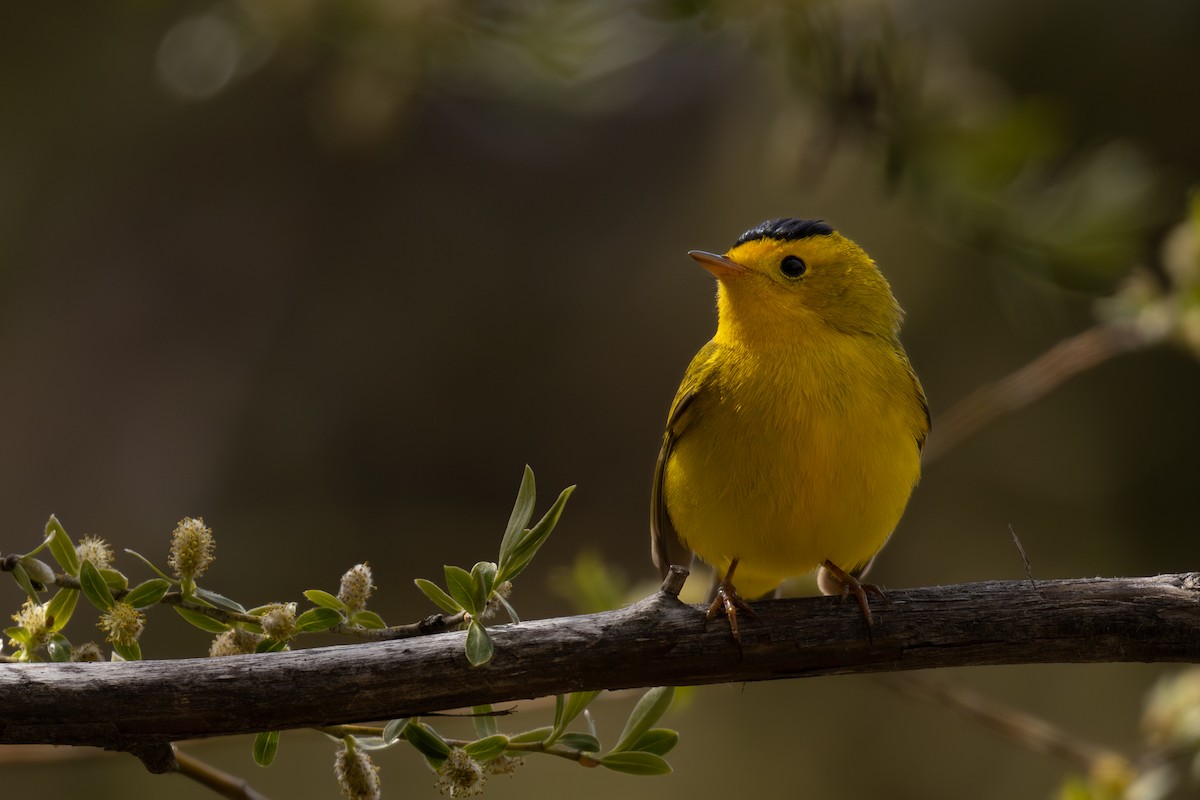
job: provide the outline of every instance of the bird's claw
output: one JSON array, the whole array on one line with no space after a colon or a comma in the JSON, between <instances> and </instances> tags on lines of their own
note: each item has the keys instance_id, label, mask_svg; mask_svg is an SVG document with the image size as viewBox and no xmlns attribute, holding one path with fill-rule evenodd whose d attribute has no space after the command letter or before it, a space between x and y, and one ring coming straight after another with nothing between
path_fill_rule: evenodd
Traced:
<instances>
[{"instance_id":1,"label":"bird's claw","mask_svg":"<svg viewBox=\"0 0 1200 800\"><path fill-rule=\"evenodd\" d=\"M731 632L735 641L740 645L740 634L737 617L739 611L757 621L759 617L744 599L739 595L727 576L726 580L722 581L716 589L716 595L706 614L706 621L714 617L723 609L725 614L729 621Z\"/></svg>"},{"instance_id":2,"label":"bird's claw","mask_svg":"<svg viewBox=\"0 0 1200 800\"><path fill-rule=\"evenodd\" d=\"M886 603L888 598L881 588L874 584L860 582L852 575L826 559L822 566L834 579L839 586L838 595L843 602L852 593L857 601L867 625L869 634L874 621L867 595L874 594Z\"/></svg>"}]
</instances>

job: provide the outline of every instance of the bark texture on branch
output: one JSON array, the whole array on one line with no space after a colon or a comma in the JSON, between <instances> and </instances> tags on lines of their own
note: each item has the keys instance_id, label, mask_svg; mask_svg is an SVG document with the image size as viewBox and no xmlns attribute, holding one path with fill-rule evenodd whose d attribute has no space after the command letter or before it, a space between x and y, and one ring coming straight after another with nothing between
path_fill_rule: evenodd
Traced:
<instances>
[{"instance_id":1,"label":"bark texture on branch","mask_svg":"<svg viewBox=\"0 0 1200 800\"><path fill-rule=\"evenodd\" d=\"M703 611L664 591L618 611L492 627L496 653L491 663L472 669L464 656L464 633L454 632L413 639L211 659L107 663L0 665L0 742L92 745L142 754L160 752L168 742L192 738L413 716L424 712L583 690L733 682L969 665L1107 662L1200 662L1200 572L1143 578L992 582L892 591L887 603L876 602L870 638L857 605L823 597L755 602L759 620L745 620L740 649L722 619L705 623Z\"/></svg>"}]
</instances>

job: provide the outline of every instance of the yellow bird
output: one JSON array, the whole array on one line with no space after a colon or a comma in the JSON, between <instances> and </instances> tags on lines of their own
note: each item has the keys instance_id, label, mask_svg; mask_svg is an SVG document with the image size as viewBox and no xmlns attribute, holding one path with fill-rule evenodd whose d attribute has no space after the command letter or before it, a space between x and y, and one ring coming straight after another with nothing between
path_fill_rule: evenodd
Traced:
<instances>
[{"instance_id":1,"label":"yellow bird","mask_svg":"<svg viewBox=\"0 0 1200 800\"><path fill-rule=\"evenodd\" d=\"M854 576L885 544L901 517L920 472L920 455L930 423L924 392L897 337L903 313L875 262L856 244L821 221L786 218L764 222L742 234L724 256L697 250L688 253L718 279L716 335L693 357L671 406L652 488L651 531L653 559L664 575L671 563L687 565L692 551L722 575L709 617L724 609L737 639L737 610L754 615L738 593L754 599L775 589L783 579L821 569L817 582L824 594L855 594L869 625L871 617L864 587Z\"/></svg>"}]
</instances>

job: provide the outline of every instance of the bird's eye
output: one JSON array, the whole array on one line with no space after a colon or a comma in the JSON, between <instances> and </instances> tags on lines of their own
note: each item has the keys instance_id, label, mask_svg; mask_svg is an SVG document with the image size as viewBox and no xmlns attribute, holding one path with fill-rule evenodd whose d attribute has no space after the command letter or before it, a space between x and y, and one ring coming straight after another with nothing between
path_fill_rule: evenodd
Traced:
<instances>
[{"instance_id":1,"label":"bird's eye","mask_svg":"<svg viewBox=\"0 0 1200 800\"><path fill-rule=\"evenodd\" d=\"M780 271L786 276L792 278L797 278L803 275L807 268L806 263L800 258L794 255L788 255L781 260L780 267Z\"/></svg>"}]
</instances>

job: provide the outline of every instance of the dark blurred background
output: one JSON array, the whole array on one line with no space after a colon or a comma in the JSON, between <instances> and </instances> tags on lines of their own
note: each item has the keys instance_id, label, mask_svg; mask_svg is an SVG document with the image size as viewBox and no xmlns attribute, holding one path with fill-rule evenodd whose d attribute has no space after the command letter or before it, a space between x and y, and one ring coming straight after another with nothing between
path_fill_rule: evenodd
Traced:
<instances>
[{"instance_id":1,"label":"dark blurred background","mask_svg":"<svg viewBox=\"0 0 1200 800\"><path fill-rule=\"evenodd\" d=\"M560 527L519 583L513 601L526 618L574 612L555 581L588 548L645 593L656 583L646 541L649 483L665 413L685 364L714 328L713 281L683 254L689 249L725 250L741 231L770 216L825 217L878 260L909 315L903 338L937 415L1097 319L1094 308L1137 263L1157 269L1160 236L1179 218L1200 168L1194 75L1200 74L1200 5L1185 3L961 3L462 2L225 0L166 4L6 5L0 23L0 551L30 550L52 512L74 537L90 532L164 563L170 529L184 515L202 515L217 535L217 561L203 584L253 605L327 588L354 562L370 561L380 590L372 606L390 622L413 621L432 610L410 579L441 577L441 566L493 558L525 462L537 471L543 509L565 484L579 484ZM1188 351L1163 347L1123 357L1086 374L932 464L872 577L893 588L1023 576L1008 526L1019 534L1038 578L1193 570L1200 557L1192 500L1198 481L1200 371ZM703 688L667 721L682 731L671 778L637 779L538 760L488 786L489 797L628 796L1051 797L1067 768L864 677ZM1054 666L956 671L954 677L1114 748L1135 748L1140 699L1164 667ZM132 758L100 757L60 765L6 764L6 789L59 797L208 796L179 777L150 777ZM335 797L331 749L317 734L286 733L274 768L253 767L248 740L196 744L193 750L275 796ZM142 642L148 658L204 654L209 638L159 608ZM435 796L430 774L413 752L380 753L386 796ZM630 700L595 705L602 736L615 737ZM118 562L137 580L147 571L126 557ZM544 724L536 710L509 727ZM89 638L86 616L69 635Z\"/></svg>"}]
</instances>

